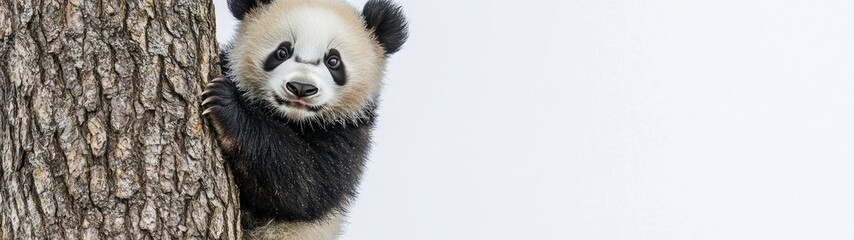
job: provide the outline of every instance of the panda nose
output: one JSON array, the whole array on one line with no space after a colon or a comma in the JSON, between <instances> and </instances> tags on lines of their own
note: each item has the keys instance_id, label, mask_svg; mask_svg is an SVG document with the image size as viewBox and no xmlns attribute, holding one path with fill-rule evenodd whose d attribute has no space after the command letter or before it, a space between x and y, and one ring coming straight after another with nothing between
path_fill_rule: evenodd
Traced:
<instances>
[{"instance_id":1,"label":"panda nose","mask_svg":"<svg viewBox=\"0 0 854 240\"><path fill-rule=\"evenodd\" d=\"M287 82L286 85L287 90L294 94L295 95L300 98L305 97L311 96L317 93L318 92L318 88L312 85L296 82Z\"/></svg>"}]
</instances>

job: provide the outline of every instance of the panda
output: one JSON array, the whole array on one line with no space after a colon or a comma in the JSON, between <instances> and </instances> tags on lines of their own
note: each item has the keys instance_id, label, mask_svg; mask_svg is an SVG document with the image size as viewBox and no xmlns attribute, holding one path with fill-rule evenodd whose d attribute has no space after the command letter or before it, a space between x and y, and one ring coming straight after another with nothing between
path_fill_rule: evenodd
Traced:
<instances>
[{"instance_id":1,"label":"panda","mask_svg":"<svg viewBox=\"0 0 854 240\"><path fill-rule=\"evenodd\" d=\"M234 40L222 48L221 63L224 77L212 80L202 94L204 114L211 122L238 187L242 212L241 223L248 239L337 239L348 206L355 197L368 153L385 66L389 56L400 50L408 36L408 25L401 7L387 0L369 0L360 12L342 0L229 0L229 9L240 22Z\"/></svg>"}]
</instances>

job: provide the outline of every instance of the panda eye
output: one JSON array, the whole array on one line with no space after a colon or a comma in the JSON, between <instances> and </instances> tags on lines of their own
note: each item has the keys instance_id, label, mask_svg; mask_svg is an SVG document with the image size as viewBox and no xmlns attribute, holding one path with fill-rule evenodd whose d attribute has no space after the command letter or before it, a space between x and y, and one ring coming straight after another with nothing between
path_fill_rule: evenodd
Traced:
<instances>
[{"instance_id":1,"label":"panda eye","mask_svg":"<svg viewBox=\"0 0 854 240\"><path fill-rule=\"evenodd\" d=\"M340 59L338 56L334 55L331 56L327 58L326 63L330 68L335 69L336 69L340 67Z\"/></svg>"},{"instance_id":2,"label":"panda eye","mask_svg":"<svg viewBox=\"0 0 854 240\"><path fill-rule=\"evenodd\" d=\"M283 60L288 58L289 56L289 54L288 49L284 48L279 48L276 52L276 58L279 60Z\"/></svg>"}]
</instances>

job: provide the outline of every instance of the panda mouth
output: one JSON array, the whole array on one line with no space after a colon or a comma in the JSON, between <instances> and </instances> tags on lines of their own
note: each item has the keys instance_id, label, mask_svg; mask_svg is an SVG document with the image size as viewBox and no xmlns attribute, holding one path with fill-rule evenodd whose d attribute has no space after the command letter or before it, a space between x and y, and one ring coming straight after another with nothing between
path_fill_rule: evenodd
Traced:
<instances>
[{"instance_id":1,"label":"panda mouth","mask_svg":"<svg viewBox=\"0 0 854 240\"><path fill-rule=\"evenodd\" d=\"M288 107L300 109L307 110L314 112L320 111L322 109L322 105L318 106L314 106L310 105L302 100L295 100L297 101L289 100L285 99L277 95L276 94L275 99L278 104L288 106Z\"/></svg>"}]
</instances>

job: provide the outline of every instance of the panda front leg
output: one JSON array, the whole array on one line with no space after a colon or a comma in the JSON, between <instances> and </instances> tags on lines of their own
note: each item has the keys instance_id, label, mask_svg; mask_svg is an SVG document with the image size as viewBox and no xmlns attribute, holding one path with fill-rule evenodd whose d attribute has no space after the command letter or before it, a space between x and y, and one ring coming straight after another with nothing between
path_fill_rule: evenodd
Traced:
<instances>
[{"instance_id":1,"label":"panda front leg","mask_svg":"<svg viewBox=\"0 0 854 240\"><path fill-rule=\"evenodd\" d=\"M294 139L287 136L288 129L273 121L272 117L264 114L263 110L254 108L248 101L244 100L234 82L225 78L218 78L211 81L207 86L207 90L202 94L204 110L202 114L208 117L215 129L225 159L231 168L240 191L241 207L244 211L249 211L248 216L266 215L265 211L280 212L282 208L289 208L288 204L280 194L270 194L270 192L279 192L280 188L288 183L281 181L270 181L266 179L274 179L278 180L280 175L287 175L287 171L281 171L275 163L287 163L287 156L291 151Z\"/></svg>"},{"instance_id":2,"label":"panda front leg","mask_svg":"<svg viewBox=\"0 0 854 240\"><path fill-rule=\"evenodd\" d=\"M238 91L234 83L230 80L223 78L217 78L209 82L206 90L202 94L203 115L208 117L218 134L218 140L225 151L228 152L234 149L235 131L240 126L232 126L240 119L244 118L243 111L240 106L237 99Z\"/></svg>"}]
</instances>

